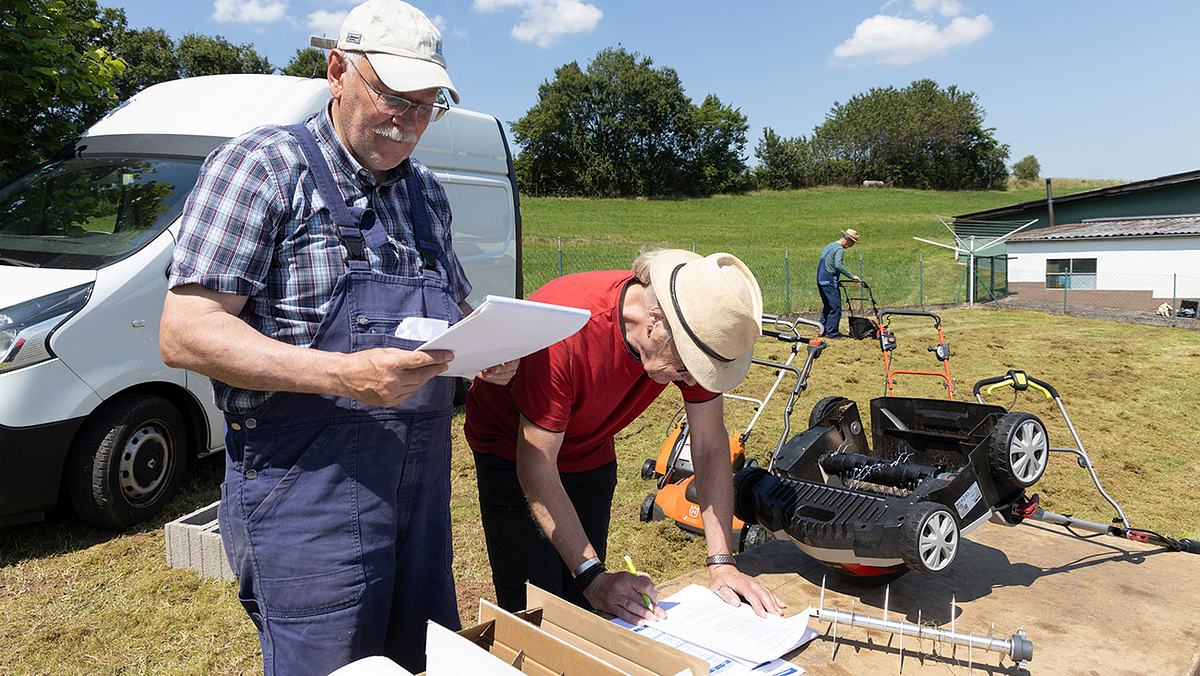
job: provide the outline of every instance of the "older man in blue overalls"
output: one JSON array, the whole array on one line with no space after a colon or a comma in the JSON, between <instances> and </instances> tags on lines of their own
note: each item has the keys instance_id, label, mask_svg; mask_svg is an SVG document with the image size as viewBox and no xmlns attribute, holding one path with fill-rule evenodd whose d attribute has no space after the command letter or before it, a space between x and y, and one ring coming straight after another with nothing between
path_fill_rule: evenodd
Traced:
<instances>
[{"instance_id":1,"label":"older man in blue overalls","mask_svg":"<svg viewBox=\"0 0 1200 676\"><path fill-rule=\"evenodd\" d=\"M858 242L859 234L855 229L846 229L838 240L827 245L822 252L817 269L817 282L823 305L820 321L824 328L824 336L830 338L839 338L843 337L839 329L842 312L840 291L838 283L840 274L857 281L861 279L844 266L844 251Z\"/></svg>"},{"instance_id":2,"label":"older man in blue overalls","mask_svg":"<svg viewBox=\"0 0 1200 676\"><path fill-rule=\"evenodd\" d=\"M448 197L433 174L410 155L425 129L444 114L446 96L459 100L444 65L440 34L422 12L399 0L370 0L349 12L328 62L330 105L299 126L259 128L220 147L208 159L184 210L161 327L161 349L165 362L211 376L218 404L226 413L226 470L219 519L228 558L240 581L239 599L258 629L266 674L324 674L364 656L386 654L414 672L424 668L425 621L459 627L451 564L449 459L453 379L437 378L453 355L413 351L419 342L396 335L402 319L418 317L452 323L462 317L471 287L452 248ZM485 370L484 379L505 384L517 367L512 363Z\"/></svg>"}]
</instances>

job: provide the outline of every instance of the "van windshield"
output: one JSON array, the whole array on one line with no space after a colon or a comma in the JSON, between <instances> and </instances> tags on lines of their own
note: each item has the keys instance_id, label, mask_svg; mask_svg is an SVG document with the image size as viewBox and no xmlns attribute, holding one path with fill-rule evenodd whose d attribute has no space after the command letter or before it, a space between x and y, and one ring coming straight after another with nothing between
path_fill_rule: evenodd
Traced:
<instances>
[{"instance_id":1,"label":"van windshield","mask_svg":"<svg viewBox=\"0 0 1200 676\"><path fill-rule=\"evenodd\" d=\"M186 196L196 183L201 160L129 157L125 158L101 157L52 161L0 187L0 265L7 265L84 270L106 266L138 250L167 228L181 213Z\"/></svg>"}]
</instances>

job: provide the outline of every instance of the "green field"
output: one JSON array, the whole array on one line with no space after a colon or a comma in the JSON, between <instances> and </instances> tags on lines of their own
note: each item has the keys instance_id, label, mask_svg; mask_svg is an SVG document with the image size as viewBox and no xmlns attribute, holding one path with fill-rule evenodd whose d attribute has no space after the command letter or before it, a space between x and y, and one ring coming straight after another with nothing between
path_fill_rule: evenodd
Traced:
<instances>
[{"instance_id":1,"label":"green field","mask_svg":"<svg viewBox=\"0 0 1200 676\"><path fill-rule=\"evenodd\" d=\"M1015 187L1010 191L940 192L895 189L823 188L680 200L529 198L522 199L525 290L527 294L559 273L558 248L561 241L563 272L626 268L641 249L649 247L693 248L703 254L724 250L740 257L753 269L763 288L766 309L776 312L821 308L815 288L815 268L821 249L847 227L863 234L860 243L845 255L847 266L856 271L861 254L864 276L874 289L878 303L888 306L916 305L920 299L933 304L951 303L966 296L960 289L964 269L948 250L917 242L914 236L950 243L951 235L936 219L1045 197L1044 187ZM1096 188L1110 182L1069 180L1056 183L1056 195Z\"/></svg>"},{"instance_id":2,"label":"green field","mask_svg":"<svg viewBox=\"0 0 1200 676\"><path fill-rule=\"evenodd\" d=\"M193 572L165 568L163 524L217 499L222 462L216 457L195 465L183 493L160 518L133 532L117 535L83 526L66 517L0 531L0 673L247 673L261 668L256 635L237 602L235 584L198 578ZM1135 524L1181 538L1200 536L1200 501L1193 488L1200 480L1200 456L1193 451L1200 422L1200 383L1184 365L1200 361L1200 342L1193 331L988 308L944 310L943 316L961 400L975 380L1021 367L1057 386L1107 487ZM697 250L725 248L715 226L707 232L696 224L713 219L712 207L743 199L742 221L799 211L810 215L796 221L815 247L832 238L827 228L854 227L877 238L887 231L897 246L908 236L905 218L918 222L924 213L959 213L987 206L993 194L890 191L817 190L682 202L527 200L526 225L531 238L548 237L556 224L571 223L575 234L601 233L601 226L630 233L611 237L615 247L635 247L641 230L651 242L676 228L697 239ZM637 510L652 486L638 477L642 461L656 455L680 398L671 390L618 437L619 478L609 550L612 564L626 551L656 580L670 579L702 565L704 546L669 523L640 524ZM462 617L470 622L479 597L493 598L475 494L473 462L461 436L461 412L455 423L452 512L456 547L455 570ZM849 396L865 407L882 389L880 354L874 342L834 341L813 368L810 387L796 408L793 432L803 427L813 403L827 395ZM1047 509L1105 522L1112 513L1070 457L1056 457L1036 489ZM897 366L929 370L938 364L924 349L934 341L932 329L919 320L897 320ZM782 429L782 397L773 401L748 440L749 455L764 461ZM1051 404L1025 397L1015 409L1038 413L1047 423L1053 445L1070 445L1070 438ZM935 380L910 377L900 380L899 395L944 397ZM737 392L761 397L773 374L757 367ZM729 430L741 431L751 416L750 406L732 400L727 406ZM755 350L759 357L778 360L786 356L784 344L764 338ZM891 254L887 245L876 240L861 249L882 259ZM743 244L759 237L734 235L728 239ZM897 584L921 584L913 574Z\"/></svg>"}]
</instances>

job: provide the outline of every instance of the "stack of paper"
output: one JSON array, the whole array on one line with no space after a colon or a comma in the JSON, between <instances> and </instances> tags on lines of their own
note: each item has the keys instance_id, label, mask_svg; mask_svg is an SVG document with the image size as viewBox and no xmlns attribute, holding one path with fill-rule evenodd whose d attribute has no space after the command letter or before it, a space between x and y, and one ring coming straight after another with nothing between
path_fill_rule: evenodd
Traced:
<instances>
[{"instance_id":1,"label":"stack of paper","mask_svg":"<svg viewBox=\"0 0 1200 676\"><path fill-rule=\"evenodd\" d=\"M709 662L711 675L724 676L735 674L800 674L803 670L778 659L814 638L818 634L808 627L811 610L786 618L770 615L760 618L747 603L734 608L704 586L691 585L658 603L668 615L665 620L650 622L642 627L634 627L622 621L617 622L649 637L674 646Z\"/></svg>"},{"instance_id":2,"label":"stack of paper","mask_svg":"<svg viewBox=\"0 0 1200 676\"><path fill-rule=\"evenodd\" d=\"M454 352L454 359L442 376L472 377L483 369L531 354L577 332L590 319L590 312L582 309L489 295L482 304L466 317L428 340L416 349L423 350L448 350ZM427 339L408 326L402 326L397 330L406 329L406 335L399 336L415 339Z\"/></svg>"}]
</instances>

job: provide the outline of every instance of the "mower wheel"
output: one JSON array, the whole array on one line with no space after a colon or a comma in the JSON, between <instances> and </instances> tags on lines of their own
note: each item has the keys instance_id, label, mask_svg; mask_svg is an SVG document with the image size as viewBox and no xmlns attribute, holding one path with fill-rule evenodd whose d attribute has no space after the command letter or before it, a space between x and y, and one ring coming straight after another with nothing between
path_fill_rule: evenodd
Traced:
<instances>
[{"instance_id":1,"label":"mower wheel","mask_svg":"<svg viewBox=\"0 0 1200 676\"><path fill-rule=\"evenodd\" d=\"M909 572L908 568L900 566L890 572L867 575L855 572L848 568L831 564L827 564L837 575L840 580L852 586L863 588L873 588L880 587L893 582Z\"/></svg>"},{"instance_id":2,"label":"mower wheel","mask_svg":"<svg viewBox=\"0 0 1200 676\"><path fill-rule=\"evenodd\" d=\"M647 459L643 464L641 471L641 478L644 480L650 480L655 478L656 474L656 461L653 459Z\"/></svg>"},{"instance_id":3,"label":"mower wheel","mask_svg":"<svg viewBox=\"0 0 1200 676\"><path fill-rule=\"evenodd\" d=\"M662 518L661 512L656 515L656 511L660 511L656 504L656 495L652 493L646 496L641 506L639 515L640 521L648 523L657 519L655 517Z\"/></svg>"},{"instance_id":4,"label":"mower wheel","mask_svg":"<svg viewBox=\"0 0 1200 676\"><path fill-rule=\"evenodd\" d=\"M814 406L809 417L809 428L814 427L829 413L842 403L848 400L844 397L836 396L829 396L819 400Z\"/></svg>"},{"instance_id":5,"label":"mower wheel","mask_svg":"<svg viewBox=\"0 0 1200 676\"><path fill-rule=\"evenodd\" d=\"M1049 455L1048 439L1044 423L1035 415L1022 412L1009 412L1002 416L991 434L989 442L989 462L995 480L1000 484L1023 489L1034 485L1042 476L1048 463Z\"/></svg>"},{"instance_id":6,"label":"mower wheel","mask_svg":"<svg viewBox=\"0 0 1200 676\"><path fill-rule=\"evenodd\" d=\"M959 541L959 527L953 514L942 504L924 501L914 504L909 508L899 534L900 553L903 560L910 569L928 575L937 575L946 571L956 558Z\"/></svg>"},{"instance_id":7,"label":"mower wheel","mask_svg":"<svg viewBox=\"0 0 1200 676\"><path fill-rule=\"evenodd\" d=\"M748 551L774 539L773 534L758 524L748 524L742 528L739 552Z\"/></svg>"}]
</instances>

